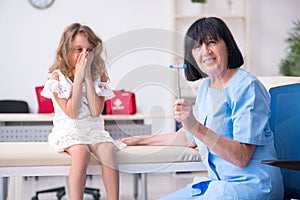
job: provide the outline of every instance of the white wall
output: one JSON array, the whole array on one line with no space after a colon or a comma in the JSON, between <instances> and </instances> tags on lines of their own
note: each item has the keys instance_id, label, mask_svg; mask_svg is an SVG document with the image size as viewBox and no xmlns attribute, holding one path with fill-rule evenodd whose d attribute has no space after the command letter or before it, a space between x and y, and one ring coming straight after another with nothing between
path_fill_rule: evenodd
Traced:
<instances>
[{"instance_id":1,"label":"white wall","mask_svg":"<svg viewBox=\"0 0 300 200\"><path fill-rule=\"evenodd\" d=\"M286 52L287 44L284 40L288 37L287 33L293 25L291 21L300 20L300 0L283 0L285 1L277 0L249 0L250 8L249 7L250 30L250 71L255 74L261 76L263 75L274 76L279 74L279 64L281 59L285 58Z\"/></svg>"},{"instance_id":2,"label":"white wall","mask_svg":"<svg viewBox=\"0 0 300 200\"><path fill-rule=\"evenodd\" d=\"M168 30L172 28L172 0L154 0L150 1L140 0L125 1L121 0L108 1L102 0L56 0L51 8L44 10L38 10L32 7L27 0L2 0L0 4L0 42L1 46L0 51L1 62L0 71L1 76L0 83L0 99L19 99L26 100L30 106L31 112L37 112L37 103L34 90L35 86L44 84L47 78L48 69L53 62L57 46L61 35L66 26L75 21L89 25L106 42L108 47L107 52L110 78L112 89L129 89L137 92L138 112L154 114L163 114L170 115L172 111L172 106L169 102L173 101L174 96L171 91L166 95L161 96L160 93L166 94L165 88L160 86L154 91L150 88L152 78L156 78L158 73L167 85L172 90L174 79L171 75L175 74L170 70L166 71L172 59L170 53L162 53L170 44L162 46L164 42L162 36L158 32L156 39L157 43L152 46L148 44L147 49L143 49L143 41L154 41L149 34L153 28ZM148 65L151 68L159 68L141 76L147 77L147 88L140 85L129 88L125 85L120 85L119 81L125 79L128 73ZM161 120L153 131L157 131L174 129L174 120ZM144 28L149 28L148 32L138 32ZM122 55L116 55L120 49L124 50ZM126 34L131 37L129 40L121 36ZM136 43L134 36L140 39L140 43ZM161 109L156 109L159 104ZM162 68L161 72L156 72Z\"/></svg>"},{"instance_id":3,"label":"white wall","mask_svg":"<svg viewBox=\"0 0 300 200\"><path fill-rule=\"evenodd\" d=\"M32 7L27 0L1 0L0 5L0 42L1 46L0 51L1 64L0 69L0 99L22 99L28 102L32 112L37 112L37 105L34 90L35 85L43 85L47 77L47 70L52 64L59 39L64 28L72 22L78 22L86 24L93 28L98 35L102 37L108 46L109 73L112 81L112 88L117 89L126 88L137 92L139 112L148 113L154 112L163 114L172 112L171 102L174 96L175 84L174 71L165 68L172 62L172 53L168 52L170 47L168 31L173 28L173 0L154 0L150 1L142 0L131 0L127 1L119 0L108 1L102 0L56 0L51 8L44 10L38 10ZM250 50L249 70L257 75L278 75L278 64L285 54L286 43L284 41L287 36L287 32L292 25L292 21L300 18L300 0L248 0L250 25L250 38L249 42ZM143 39L154 43L153 45L149 44L143 45ZM151 28L145 33L139 32L143 28ZM159 31L158 35L152 34L153 29ZM125 40L123 35L128 35L131 39ZM123 47L123 54L117 55ZM169 123L162 122L167 127ZM140 79L146 81L142 84ZM135 37L139 42L135 43ZM137 46L131 46L131 42Z\"/></svg>"}]
</instances>

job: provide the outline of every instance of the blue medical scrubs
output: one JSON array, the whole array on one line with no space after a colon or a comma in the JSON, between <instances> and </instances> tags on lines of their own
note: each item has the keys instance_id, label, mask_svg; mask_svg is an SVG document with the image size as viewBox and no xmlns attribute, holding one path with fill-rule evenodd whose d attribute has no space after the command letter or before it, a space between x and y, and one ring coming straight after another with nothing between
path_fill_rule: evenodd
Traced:
<instances>
[{"instance_id":1,"label":"blue medical scrubs","mask_svg":"<svg viewBox=\"0 0 300 200\"><path fill-rule=\"evenodd\" d=\"M260 199L283 200L283 185L281 173L279 168L263 164L261 164L261 160L270 159L276 159L276 155L274 147L274 139L268 123L270 112L270 98L269 94L261 83L252 75L242 69L238 69L237 73L233 76L223 90L210 88L210 78L205 78L199 88L194 109L194 114L198 121L220 135L244 143L256 145L254 153L248 165L244 168L240 168L224 160L204 145L196 138L191 138L198 146L203 161L207 167L208 173L208 177L195 177L193 183L188 185L184 188L163 198L164 200L203 199L209 200L226 199L251 200Z\"/></svg>"}]
</instances>

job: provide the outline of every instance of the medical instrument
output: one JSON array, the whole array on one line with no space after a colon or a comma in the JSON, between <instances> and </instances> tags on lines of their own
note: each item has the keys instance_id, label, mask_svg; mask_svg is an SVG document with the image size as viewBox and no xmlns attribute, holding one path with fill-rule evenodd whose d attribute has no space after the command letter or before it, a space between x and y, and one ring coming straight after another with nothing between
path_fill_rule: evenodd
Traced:
<instances>
[{"instance_id":1,"label":"medical instrument","mask_svg":"<svg viewBox=\"0 0 300 200\"><path fill-rule=\"evenodd\" d=\"M182 64L178 63L175 65L171 65L168 67L177 69L177 81L178 93L177 98L180 99L181 99L181 93L180 78L180 69L184 69L188 67L187 66L186 64Z\"/></svg>"}]
</instances>

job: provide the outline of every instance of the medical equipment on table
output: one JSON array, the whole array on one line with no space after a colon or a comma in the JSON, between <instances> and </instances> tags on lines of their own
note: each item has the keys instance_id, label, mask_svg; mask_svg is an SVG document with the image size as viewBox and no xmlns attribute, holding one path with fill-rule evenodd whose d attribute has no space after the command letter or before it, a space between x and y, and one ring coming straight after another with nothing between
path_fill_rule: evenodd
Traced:
<instances>
[{"instance_id":1,"label":"medical equipment on table","mask_svg":"<svg viewBox=\"0 0 300 200\"><path fill-rule=\"evenodd\" d=\"M180 99L181 99L181 93L180 78L180 69L184 69L188 67L187 66L186 64L179 64L179 63L175 65L171 65L168 67L172 68L176 68L177 70L177 81L178 93L177 98Z\"/></svg>"}]
</instances>

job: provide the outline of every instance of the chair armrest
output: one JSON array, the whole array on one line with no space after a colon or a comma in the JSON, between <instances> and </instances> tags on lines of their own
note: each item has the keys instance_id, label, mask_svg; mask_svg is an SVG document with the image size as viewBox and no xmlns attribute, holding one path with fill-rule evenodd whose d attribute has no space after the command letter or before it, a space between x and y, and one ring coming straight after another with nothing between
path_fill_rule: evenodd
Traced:
<instances>
[{"instance_id":1,"label":"chair armrest","mask_svg":"<svg viewBox=\"0 0 300 200\"><path fill-rule=\"evenodd\" d=\"M299 170L300 172L300 160L262 160L261 162L262 164L266 164L276 166L281 168L285 168L295 170Z\"/></svg>"}]
</instances>

